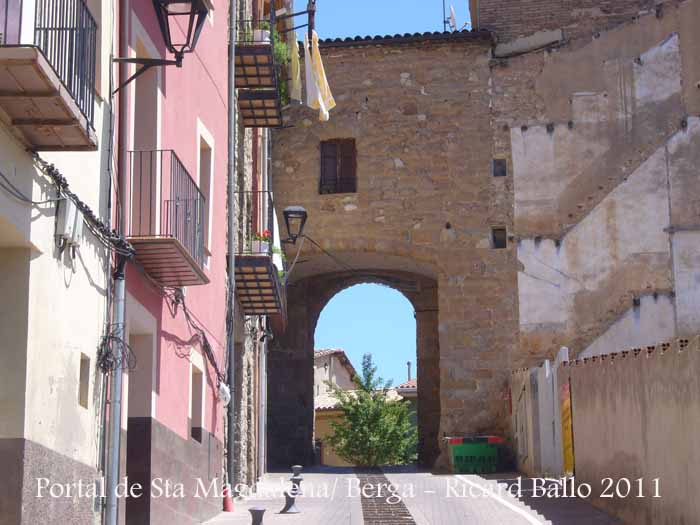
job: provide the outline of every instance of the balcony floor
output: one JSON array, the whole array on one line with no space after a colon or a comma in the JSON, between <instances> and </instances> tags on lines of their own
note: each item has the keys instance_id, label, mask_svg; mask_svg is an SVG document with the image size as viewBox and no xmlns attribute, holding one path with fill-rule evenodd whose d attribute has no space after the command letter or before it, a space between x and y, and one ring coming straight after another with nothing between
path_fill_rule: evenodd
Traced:
<instances>
[{"instance_id":1,"label":"balcony floor","mask_svg":"<svg viewBox=\"0 0 700 525\"><path fill-rule=\"evenodd\" d=\"M247 315L273 315L282 313L281 286L277 275L277 271L269 255L237 255L235 259L235 269L236 295L243 311Z\"/></svg>"},{"instance_id":2,"label":"balcony floor","mask_svg":"<svg viewBox=\"0 0 700 525\"><path fill-rule=\"evenodd\" d=\"M208 284L209 280L203 270L182 244L174 237L128 237L129 242L133 245L136 251L136 260L152 278L162 286L167 287L173 287L192 286Z\"/></svg>"},{"instance_id":3,"label":"balcony floor","mask_svg":"<svg viewBox=\"0 0 700 525\"><path fill-rule=\"evenodd\" d=\"M20 140L35 151L81 151L97 149L97 136L50 64L38 48L31 46L0 46L0 118L11 127Z\"/></svg>"},{"instance_id":4,"label":"balcony floor","mask_svg":"<svg viewBox=\"0 0 700 525\"><path fill-rule=\"evenodd\" d=\"M258 90L248 89L239 90L238 99L240 117L244 127L259 127L270 128L281 127L283 123L280 100L279 95L276 89L262 89Z\"/></svg>"},{"instance_id":5,"label":"balcony floor","mask_svg":"<svg viewBox=\"0 0 700 525\"><path fill-rule=\"evenodd\" d=\"M248 44L239 44L236 46L235 69L235 88L276 88L276 79L272 47L271 43L261 43L255 44L252 43Z\"/></svg>"}]
</instances>

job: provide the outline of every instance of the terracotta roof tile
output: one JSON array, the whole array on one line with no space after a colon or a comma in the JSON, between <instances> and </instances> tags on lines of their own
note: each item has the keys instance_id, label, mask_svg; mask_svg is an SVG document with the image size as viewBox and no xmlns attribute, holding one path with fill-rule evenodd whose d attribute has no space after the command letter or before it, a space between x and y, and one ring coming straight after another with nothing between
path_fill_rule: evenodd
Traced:
<instances>
[{"instance_id":1,"label":"terracotta roof tile","mask_svg":"<svg viewBox=\"0 0 700 525\"><path fill-rule=\"evenodd\" d=\"M413 379L403 383L397 387L398 390L415 389L417 389L417 379Z\"/></svg>"},{"instance_id":2,"label":"terracotta roof tile","mask_svg":"<svg viewBox=\"0 0 700 525\"><path fill-rule=\"evenodd\" d=\"M388 45L405 44L421 42L460 41L469 41L493 43L493 36L490 31L482 30L463 30L461 31L456 31L412 33L398 34L392 35L360 36L344 38L324 39L319 41L319 46L323 48L338 47L350 47L372 45Z\"/></svg>"}]
</instances>

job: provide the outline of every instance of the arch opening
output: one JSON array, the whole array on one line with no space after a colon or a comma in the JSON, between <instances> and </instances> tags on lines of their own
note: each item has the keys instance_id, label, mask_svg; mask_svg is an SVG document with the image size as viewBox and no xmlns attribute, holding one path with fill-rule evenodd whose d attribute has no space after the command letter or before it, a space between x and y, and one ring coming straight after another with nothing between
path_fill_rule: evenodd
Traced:
<instances>
[{"instance_id":1,"label":"arch opening","mask_svg":"<svg viewBox=\"0 0 700 525\"><path fill-rule=\"evenodd\" d=\"M326 273L295 280L288 288L288 321L286 331L273 342L268 364L269 386L268 436L270 440L268 463L271 468L284 468L295 463L310 465L319 463L315 439L315 409L316 401L314 351L322 346L343 347L345 339L328 332L326 312L333 312L337 304L343 309L344 298L363 290L376 290L377 305L367 305L361 295L345 306L347 317L346 325L356 332L382 326L371 322L356 312L360 305L384 320L388 317L380 315L382 307L403 308L403 325L407 325L414 344L401 343L409 350L398 360L375 344L363 351L360 343L352 343L351 362L359 373L363 353L372 353L382 378L394 380L394 387L407 382L407 362L412 361L412 377L417 383L415 390L416 422L419 436L418 461L421 466L432 467L439 453L438 436L440 421L440 389L437 282L427 275L382 269ZM393 327L385 325L385 333L377 344L385 346L391 341ZM393 366L382 366L386 362Z\"/></svg>"}]
</instances>

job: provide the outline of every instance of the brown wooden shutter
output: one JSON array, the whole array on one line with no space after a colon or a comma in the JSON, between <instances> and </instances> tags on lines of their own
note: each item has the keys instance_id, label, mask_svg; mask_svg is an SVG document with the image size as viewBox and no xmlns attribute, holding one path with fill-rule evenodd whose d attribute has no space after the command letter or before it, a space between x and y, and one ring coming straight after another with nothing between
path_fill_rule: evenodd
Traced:
<instances>
[{"instance_id":1,"label":"brown wooden shutter","mask_svg":"<svg viewBox=\"0 0 700 525\"><path fill-rule=\"evenodd\" d=\"M321 144L321 173L320 178L319 193L323 194L336 192L338 177L338 143L335 141L323 141Z\"/></svg>"},{"instance_id":2,"label":"brown wooden shutter","mask_svg":"<svg viewBox=\"0 0 700 525\"><path fill-rule=\"evenodd\" d=\"M356 192L356 147L354 139L345 139L340 141L339 140L340 154L338 189L339 193L352 193Z\"/></svg>"}]
</instances>

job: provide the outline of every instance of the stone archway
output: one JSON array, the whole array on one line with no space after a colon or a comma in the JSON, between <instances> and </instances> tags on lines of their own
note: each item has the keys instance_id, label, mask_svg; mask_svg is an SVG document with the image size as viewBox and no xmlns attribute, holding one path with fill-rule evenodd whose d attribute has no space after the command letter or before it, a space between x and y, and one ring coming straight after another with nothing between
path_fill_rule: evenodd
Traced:
<instances>
[{"instance_id":1,"label":"stone archway","mask_svg":"<svg viewBox=\"0 0 700 525\"><path fill-rule=\"evenodd\" d=\"M288 286L288 320L286 332L274 340L268 360L268 436L269 450L268 463L270 468L285 468L295 462L309 465L313 462L313 429L314 407L313 382L314 334L321 311L337 293L356 284L373 283L389 286L403 294L413 305L416 320L417 350L419 464L429 467L434 464L439 454L440 400L440 357L438 327L438 304L437 281L433 276L400 270L378 269L363 269L304 276Z\"/></svg>"}]
</instances>

